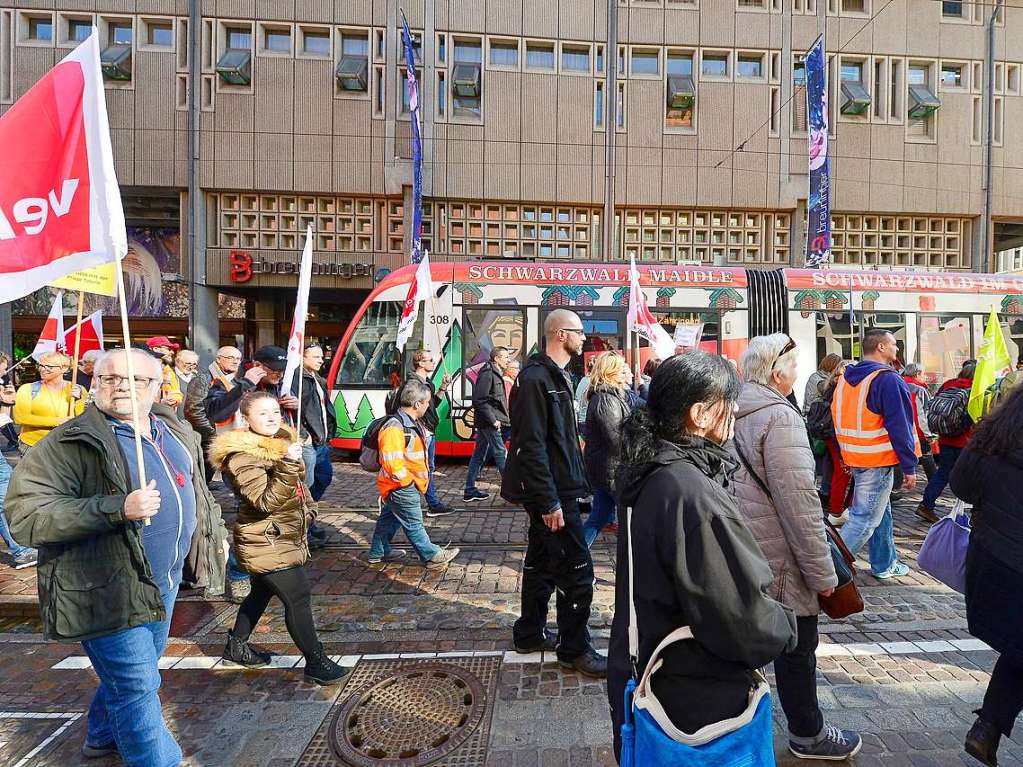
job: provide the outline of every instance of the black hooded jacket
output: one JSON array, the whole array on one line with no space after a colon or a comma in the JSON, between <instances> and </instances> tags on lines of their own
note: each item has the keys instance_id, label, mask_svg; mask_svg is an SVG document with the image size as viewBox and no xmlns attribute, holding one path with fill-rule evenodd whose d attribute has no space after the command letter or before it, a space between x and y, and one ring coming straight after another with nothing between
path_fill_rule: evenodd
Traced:
<instances>
[{"instance_id":1,"label":"black hooded jacket","mask_svg":"<svg viewBox=\"0 0 1023 767\"><path fill-rule=\"evenodd\" d=\"M689 446L660 442L655 457L649 463L622 467L616 480L621 523L618 540L615 613L610 638L608 692L613 717L616 752L623 718L623 693L631 672L628 639L629 609L628 549L630 536L626 508L632 514L631 533L635 540L634 561L640 646L637 670L640 676L660 640L679 627L690 626L695 639L672 644L662 654L663 665L653 678L653 689L674 724L687 733L740 713L747 705L754 672L796 645L794 613L766 595L773 575L728 489L737 464L721 446L697 436Z\"/></svg>"},{"instance_id":2,"label":"black hooded jacket","mask_svg":"<svg viewBox=\"0 0 1023 767\"><path fill-rule=\"evenodd\" d=\"M528 512L546 514L559 507L562 499L577 499L588 495L590 491L586 478L578 436L573 388L564 370L544 353L532 355L517 377L512 392L510 413L511 439L501 490L501 497L512 503L523 505Z\"/></svg>"}]
</instances>

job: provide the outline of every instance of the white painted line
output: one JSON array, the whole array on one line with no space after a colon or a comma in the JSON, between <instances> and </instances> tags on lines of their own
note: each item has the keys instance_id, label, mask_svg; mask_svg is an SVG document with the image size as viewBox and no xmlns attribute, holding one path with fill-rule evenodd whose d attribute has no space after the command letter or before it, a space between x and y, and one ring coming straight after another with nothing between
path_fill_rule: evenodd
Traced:
<instances>
[{"instance_id":1,"label":"white painted line","mask_svg":"<svg viewBox=\"0 0 1023 767\"><path fill-rule=\"evenodd\" d=\"M966 652L971 651L990 651L992 648L982 641L974 638L968 639L950 640L950 643L958 650Z\"/></svg>"},{"instance_id":2,"label":"white painted line","mask_svg":"<svg viewBox=\"0 0 1023 767\"><path fill-rule=\"evenodd\" d=\"M357 665L362 656L358 655L345 655L339 656L339 660L334 661L340 665L347 667L353 667Z\"/></svg>"},{"instance_id":3,"label":"white painted line","mask_svg":"<svg viewBox=\"0 0 1023 767\"><path fill-rule=\"evenodd\" d=\"M389 660L400 659L400 654L396 653L389 653L385 654L369 654L363 656L363 660L369 661L376 660Z\"/></svg>"},{"instance_id":4,"label":"white painted line","mask_svg":"<svg viewBox=\"0 0 1023 767\"><path fill-rule=\"evenodd\" d=\"M51 713L29 712L0 712L0 719L32 719L65 720L62 724L50 735L11 767L26 767L36 755L40 753L81 717L83 713Z\"/></svg>"},{"instance_id":5,"label":"white painted line","mask_svg":"<svg viewBox=\"0 0 1023 767\"><path fill-rule=\"evenodd\" d=\"M185 656L173 666L174 670L203 669L211 669L221 658L218 656Z\"/></svg>"},{"instance_id":6,"label":"white painted line","mask_svg":"<svg viewBox=\"0 0 1023 767\"><path fill-rule=\"evenodd\" d=\"M433 659L437 657L436 653L423 652L421 653L401 653L400 656L401 659Z\"/></svg>"},{"instance_id":7,"label":"white painted line","mask_svg":"<svg viewBox=\"0 0 1023 767\"><path fill-rule=\"evenodd\" d=\"M831 643L820 643L816 651L816 657L837 657L850 655L843 645Z\"/></svg>"},{"instance_id":8,"label":"white painted line","mask_svg":"<svg viewBox=\"0 0 1023 767\"><path fill-rule=\"evenodd\" d=\"M920 641L916 642L923 652L928 653L953 652L957 649L953 645L946 641L942 640L936 641Z\"/></svg>"},{"instance_id":9,"label":"white painted line","mask_svg":"<svg viewBox=\"0 0 1023 767\"><path fill-rule=\"evenodd\" d=\"M51 668L60 670L77 669L89 669L92 665L90 659L86 656L69 656L56 664Z\"/></svg>"},{"instance_id":10,"label":"white painted line","mask_svg":"<svg viewBox=\"0 0 1023 767\"><path fill-rule=\"evenodd\" d=\"M884 654L882 647L876 643L852 643L843 646L852 656L867 656Z\"/></svg>"},{"instance_id":11,"label":"white painted line","mask_svg":"<svg viewBox=\"0 0 1023 767\"><path fill-rule=\"evenodd\" d=\"M300 660L304 660L302 656L292 655L273 655L270 663L265 668L274 668L278 669L283 668L294 668Z\"/></svg>"},{"instance_id":12,"label":"white painted line","mask_svg":"<svg viewBox=\"0 0 1023 767\"><path fill-rule=\"evenodd\" d=\"M182 656L164 656L158 659L158 669L166 670L171 668L182 659Z\"/></svg>"},{"instance_id":13,"label":"white painted line","mask_svg":"<svg viewBox=\"0 0 1023 767\"><path fill-rule=\"evenodd\" d=\"M473 657L503 657L506 651L476 651L473 653Z\"/></svg>"},{"instance_id":14,"label":"white painted line","mask_svg":"<svg viewBox=\"0 0 1023 767\"><path fill-rule=\"evenodd\" d=\"M455 651L449 652L438 653L436 657L439 659L446 658L460 658L473 657L474 653L471 651ZM363 656L364 660L370 657L368 656Z\"/></svg>"}]
</instances>

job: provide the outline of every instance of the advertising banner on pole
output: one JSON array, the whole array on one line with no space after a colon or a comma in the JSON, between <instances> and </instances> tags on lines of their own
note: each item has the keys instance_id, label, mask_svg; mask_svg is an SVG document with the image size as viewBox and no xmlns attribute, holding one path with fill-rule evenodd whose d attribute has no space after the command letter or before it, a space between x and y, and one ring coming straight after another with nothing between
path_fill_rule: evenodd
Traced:
<instances>
[{"instance_id":1,"label":"advertising banner on pole","mask_svg":"<svg viewBox=\"0 0 1023 767\"><path fill-rule=\"evenodd\" d=\"M819 37L806 55L805 62L809 159L809 187L807 209L808 218L806 252L806 267L818 268L831 262L831 205L828 110L827 69L823 37Z\"/></svg>"}]
</instances>

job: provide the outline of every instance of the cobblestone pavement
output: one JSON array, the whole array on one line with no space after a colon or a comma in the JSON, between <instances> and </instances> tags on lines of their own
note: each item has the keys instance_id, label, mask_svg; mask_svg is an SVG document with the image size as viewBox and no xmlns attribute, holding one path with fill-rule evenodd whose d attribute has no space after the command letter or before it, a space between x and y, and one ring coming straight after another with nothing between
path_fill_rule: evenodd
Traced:
<instances>
[{"instance_id":1,"label":"cobblestone pavement","mask_svg":"<svg viewBox=\"0 0 1023 767\"><path fill-rule=\"evenodd\" d=\"M377 514L373 478L352 464L335 464L336 480L321 506L321 520L329 531L328 547L315 553L311 566L315 618L327 650L349 666L387 658L397 664L425 655L453 663L468 654L499 659L495 698L488 705L489 743L486 759L437 762L497 767L613 765L604 685L561 670L549 659L507 653L511 624L516 619L525 534L525 516L496 498L495 471L491 468L480 486L494 493L492 499L467 507L461 501L465 465L441 463L441 495L460 510L451 516L426 520L433 540L461 546L463 552L446 571L430 571L413 561L403 566L369 566L363 555ZM962 739L983 694L996 654L968 635L963 598L916 570L916 553L927 529L912 513L919 496L911 494L895 502L896 538L901 558L915 570L910 577L882 583L861 572L858 577L867 610L847 621L822 621L818 671L821 705L830 721L863 732L864 746L856 767L940 767L974 763L961 752ZM344 689L324 690L301 682L301 662L286 633L281 609L273 607L256 631L256 643L280 655L275 668L250 671L224 668L218 657L237 608L185 592L179 600L163 665L165 712L184 749L186 765L274 767L330 763L329 752L318 746L336 703L348 699ZM50 644L40 639L33 570L14 571L0 553L0 765L76 765L95 677L79 645ZM606 648L613 608L614 536L605 534L593 548L597 583L591 627L597 647ZM1023 765L1023 728L999 752L1001 765ZM784 749L784 715L775 711L779 765L795 764ZM111 758L88 762L103 767L120 763ZM231 505L223 488L217 491L229 510Z\"/></svg>"}]
</instances>

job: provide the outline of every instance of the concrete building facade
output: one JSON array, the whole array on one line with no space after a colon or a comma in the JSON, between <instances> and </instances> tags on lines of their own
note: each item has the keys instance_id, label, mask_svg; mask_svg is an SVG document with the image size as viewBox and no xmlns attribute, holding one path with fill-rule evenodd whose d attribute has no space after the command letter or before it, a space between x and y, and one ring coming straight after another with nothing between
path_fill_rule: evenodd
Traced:
<instances>
[{"instance_id":1,"label":"concrete building facade","mask_svg":"<svg viewBox=\"0 0 1023 767\"><path fill-rule=\"evenodd\" d=\"M408 262L411 194L410 128L400 18L403 9L415 37L424 131L424 243L435 259L639 260L769 267L802 263L807 174L803 53L826 31L832 140L834 259L836 266L992 271L998 251L1018 247L1023 233L1023 108L1023 7L972 0L441 0L360 0L166 0L21 0L0 8L0 109L5 109L96 25L105 51L108 106L118 177L127 197L176 201L178 215L151 222L144 201L136 207L139 226L177 226L181 236L180 278L210 313L212 289L247 299L247 333L261 341L286 334L297 256L307 224L315 235L314 318L327 338L383 274ZM609 43L608 5L615 13L617 39ZM614 206L607 236L609 182Z\"/></svg>"}]
</instances>

